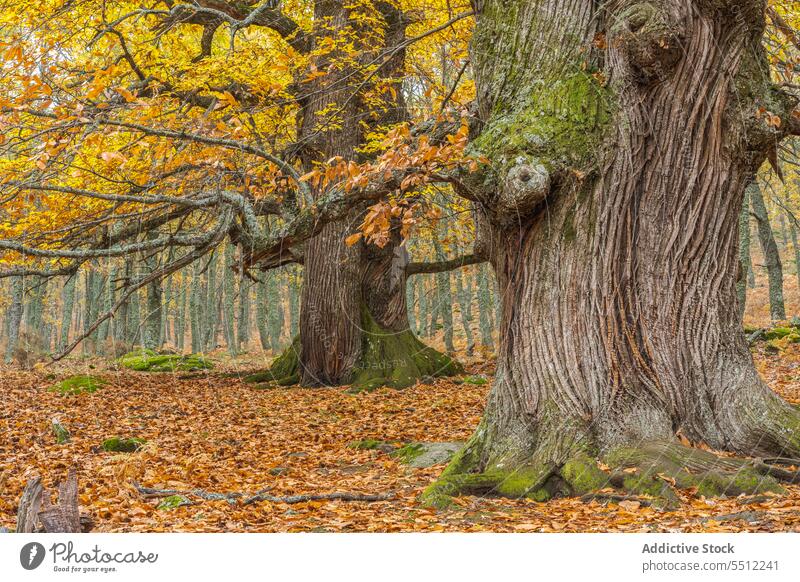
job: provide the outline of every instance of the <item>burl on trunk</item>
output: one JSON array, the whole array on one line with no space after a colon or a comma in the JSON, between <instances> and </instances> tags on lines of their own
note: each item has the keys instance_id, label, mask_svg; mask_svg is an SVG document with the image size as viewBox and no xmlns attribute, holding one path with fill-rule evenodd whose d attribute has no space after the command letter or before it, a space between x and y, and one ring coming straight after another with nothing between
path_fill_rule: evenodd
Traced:
<instances>
[{"instance_id":1,"label":"burl on trunk","mask_svg":"<svg viewBox=\"0 0 800 582\"><path fill-rule=\"evenodd\" d=\"M799 475L776 465L800 454L800 413L769 390L757 374L737 316L738 222L744 188L787 129L766 123L760 111L788 118L795 103L771 84L763 47L764 1L654 0L650 2L573 0L487 0L481 8L472 47L482 125L473 147L490 160L491 169L471 178L461 193L475 200L482 242L497 273L503 300L497 376L482 423L466 446L423 497L429 504L442 505L459 492L547 498L561 494L583 494L609 486L652 496L664 506L676 501L670 486L695 487L705 496L780 489L776 480L797 480ZM723 458L701 449L680 445L685 440L750 458Z\"/></svg>"}]
</instances>

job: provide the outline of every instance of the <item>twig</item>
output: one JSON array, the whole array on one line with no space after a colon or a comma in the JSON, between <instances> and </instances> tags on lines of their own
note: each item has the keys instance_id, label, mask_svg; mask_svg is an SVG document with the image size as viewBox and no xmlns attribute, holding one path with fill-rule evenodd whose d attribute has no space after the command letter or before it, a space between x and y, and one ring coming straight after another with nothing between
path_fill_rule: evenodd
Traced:
<instances>
[{"instance_id":1,"label":"twig","mask_svg":"<svg viewBox=\"0 0 800 582\"><path fill-rule=\"evenodd\" d=\"M243 501L247 505L260 501L269 501L275 503L295 504L318 500L331 500L354 501L372 502L389 500L393 498L394 494L379 494L375 495L348 493L315 494L307 495L281 496L274 496L264 493L259 493Z\"/></svg>"},{"instance_id":2,"label":"twig","mask_svg":"<svg viewBox=\"0 0 800 582\"><path fill-rule=\"evenodd\" d=\"M271 488L263 489L251 495L239 492L220 493L210 492L200 489L187 490L159 489L144 487L133 481L134 488L146 497L165 497L175 495L192 495L207 500L224 500L231 504L237 503L240 499L244 498L243 505L249 505L259 501L269 501L275 503L294 504L320 500L362 501L366 502L385 501L393 498L394 494L381 494L375 495L339 492L326 494L318 494L283 496L274 496L267 493Z\"/></svg>"},{"instance_id":3,"label":"twig","mask_svg":"<svg viewBox=\"0 0 800 582\"><path fill-rule=\"evenodd\" d=\"M748 345L753 345L757 341L759 341L766 332L766 329L761 328L748 335L747 334L747 339Z\"/></svg>"},{"instance_id":4,"label":"twig","mask_svg":"<svg viewBox=\"0 0 800 582\"><path fill-rule=\"evenodd\" d=\"M238 499L244 496L242 493L235 492L229 493L221 493L209 492L202 489L185 490L163 489L150 488L141 486L136 482L132 482L137 491L147 498L155 498L166 497L174 495L192 495L203 499L212 501L223 500L228 501L228 503L235 504Z\"/></svg>"}]
</instances>

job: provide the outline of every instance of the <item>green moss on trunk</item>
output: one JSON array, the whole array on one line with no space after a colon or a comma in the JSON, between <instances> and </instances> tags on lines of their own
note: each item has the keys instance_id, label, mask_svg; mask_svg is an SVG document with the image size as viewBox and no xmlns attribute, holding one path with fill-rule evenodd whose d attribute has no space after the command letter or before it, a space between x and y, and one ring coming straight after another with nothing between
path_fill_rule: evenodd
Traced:
<instances>
[{"instance_id":1,"label":"green moss on trunk","mask_svg":"<svg viewBox=\"0 0 800 582\"><path fill-rule=\"evenodd\" d=\"M400 389L414 385L419 380L456 375L464 373L463 366L448 356L424 344L408 329L396 332L384 329L373 318L367 308L362 306L362 350L361 355L351 374L350 392L369 391L384 386ZM273 363L269 369L244 377L245 382L267 386L271 384L286 386L300 383L300 338L298 334L292 343Z\"/></svg>"},{"instance_id":2,"label":"green moss on trunk","mask_svg":"<svg viewBox=\"0 0 800 582\"><path fill-rule=\"evenodd\" d=\"M354 370L350 391L355 392L369 390L384 386L400 389L414 385L419 379L451 376L463 373L463 366L448 356L422 343L410 329L395 332L384 329L373 318L366 306L362 306L362 354Z\"/></svg>"}]
</instances>

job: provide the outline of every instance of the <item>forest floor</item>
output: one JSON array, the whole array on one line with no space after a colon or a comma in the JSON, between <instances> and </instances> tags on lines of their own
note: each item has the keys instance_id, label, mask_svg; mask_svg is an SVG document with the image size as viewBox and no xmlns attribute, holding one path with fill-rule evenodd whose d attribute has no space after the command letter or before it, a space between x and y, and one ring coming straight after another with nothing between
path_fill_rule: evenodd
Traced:
<instances>
[{"instance_id":1,"label":"forest floor","mask_svg":"<svg viewBox=\"0 0 800 582\"><path fill-rule=\"evenodd\" d=\"M116 370L98 361L82 361L78 373L100 374L109 383L95 393L67 396L49 391L54 371L58 379L68 376L68 369L0 370L0 526L14 527L16 506L27 479L38 473L47 487L64 478L69 467L77 467L82 509L93 517L96 532L362 531L646 532L653 531L800 531L800 486L789 487L786 496L763 496L728 499L702 499L683 491L681 508L666 513L631 502L609 505L564 498L548 502L470 497L458 498L453 509L439 512L421 507L416 498L444 468L411 469L383 451L353 449L351 443L371 438L400 444L415 441L464 441L479 421L491 380L492 362L472 363L469 374L485 374L489 382L479 385L442 380L400 391L385 389L355 396L335 388L318 389L284 388L260 391L219 369L207 374L140 373ZM320 501L292 504L263 501L248 505L186 496L193 504L170 509L157 509L161 499L144 497L133 485L134 481L144 487L249 494L268 488L271 496L341 492L394 495L392 500L376 502ZM793 345L779 355L755 354L759 369L773 389L792 402L800 404L800 347ZM101 442L111 437L140 437L148 442L137 453L103 452ZM57 445L49 422L57 416L72 433L69 443ZM263 361L252 361L250 369L263 366ZM247 362L239 359L235 365L241 370Z\"/></svg>"}]
</instances>

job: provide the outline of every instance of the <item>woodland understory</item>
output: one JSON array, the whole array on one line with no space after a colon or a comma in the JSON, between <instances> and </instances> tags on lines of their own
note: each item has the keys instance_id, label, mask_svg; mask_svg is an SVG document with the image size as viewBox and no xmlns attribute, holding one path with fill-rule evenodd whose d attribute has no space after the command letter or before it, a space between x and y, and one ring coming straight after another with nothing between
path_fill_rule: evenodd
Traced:
<instances>
[{"instance_id":1,"label":"woodland understory","mask_svg":"<svg viewBox=\"0 0 800 582\"><path fill-rule=\"evenodd\" d=\"M406 531L427 530L558 531L786 531L800 524L800 354L798 209L800 114L800 12L785 0L472 0L459 3L419 0L297 0L108 2L42 0L35 6L7 4L0 12L0 235L0 339L5 367L0 369L0 525L20 531ZM49 491L59 483L59 509L51 508L36 479ZM67 526L51 529L45 521L58 512ZM783 281L782 260L798 278Z\"/></svg>"},{"instance_id":2,"label":"woodland understory","mask_svg":"<svg viewBox=\"0 0 800 582\"><path fill-rule=\"evenodd\" d=\"M422 506L419 495L441 474L444 464L412 469L390 451L415 442L464 442L479 422L492 379L493 359L468 358L465 375L399 390L384 388L369 393L349 394L344 387L319 389L288 387L260 390L236 377L263 365L264 357L249 355L226 360L210 373L141 373L118 369L99 358L71 361L45 370L25 371L3 368L0 413L0 527L14 528L18 501L27 480L36 473L48 489L64 479L70 467L77 467L81 510L93 519L93 532L130 532L309 531L318 532L485 531L508 532L669 532L800 531L800 485L787 485L783 495L772 493L706 498L695 489L677 490L679 504L667 511L652 506L648 495L621 497L610 488L593 499L574 497L552 499L546 503L488 495L455 497L449 509L439 510ZM754 349L757 368L771 387L788 401L800 406L800 345L793 344L778 354L759 343ZM270 496L321 495L339 492L390 497L383 501L312 500L298 503L261 501L245 504L246 496L265 490ZM81 370L109 381L94 393L68 396L48 390L57 380ZM134 453L105 452L101 443L113 436L143 439L145 445ZM57 444L50 421L58 417L72 434L66 444ZM199 489L206 493L243 493L242 497L230 501L207 499L189 492ZM141 493L145 488L187 492L182 499ZM760 300L756 298L751 318L759 321ZM379 449L360 449L374 441L380 441Z\"/></svg>"}]
</instances>

